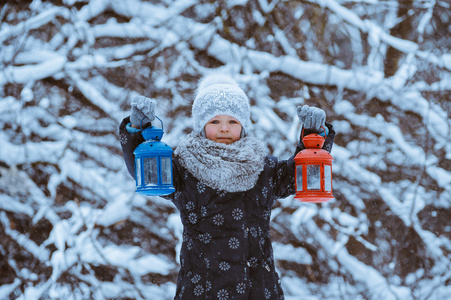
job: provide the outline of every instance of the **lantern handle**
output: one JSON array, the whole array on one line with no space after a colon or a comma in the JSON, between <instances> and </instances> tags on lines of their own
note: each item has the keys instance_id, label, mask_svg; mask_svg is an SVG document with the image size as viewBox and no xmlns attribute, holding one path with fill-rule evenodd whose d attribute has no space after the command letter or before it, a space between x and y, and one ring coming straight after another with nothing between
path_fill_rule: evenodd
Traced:
<instances>
[{"instance_id":1,"label":"lantern handle","mask_svg":"<svg viewBox=\"0 0 451 300\"><path fill-rule=\"evenodd\" d=\"M161 124L161 128L164 132L163 124L162 120L157 116L154 117L159 120ZM140 126L141 126L141 132L143 129L142 123L144 119L149 118L146 116L143 117L145 118L142 118Z\"/></svg>"},{"instance_id":2,"label":"lantern handle","mask_svg":"<svg viewBox=\"0 0 451 300\"><path fill-rule=\"evenodd\" d=\"M323 130L325 137L325 139L327 139L327 135L326 130L322 125L321 127ZM304 132L305 128L303 127L301 135L301 141L304 137Z\"/></svg>"}]
</instances>

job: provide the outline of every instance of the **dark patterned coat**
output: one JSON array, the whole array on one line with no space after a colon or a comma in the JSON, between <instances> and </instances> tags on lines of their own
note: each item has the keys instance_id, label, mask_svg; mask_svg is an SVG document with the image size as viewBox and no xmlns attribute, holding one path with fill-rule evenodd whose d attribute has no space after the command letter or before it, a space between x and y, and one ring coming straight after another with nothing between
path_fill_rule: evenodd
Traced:
<instances>
[{"instance_id":1,"label":"dark patterned coat","mask_svg":"<svg viewBox=\"0 0 451 300\"><path fill-rule=\"evenodd\" d=\"M184 229L180 261L182 266L179 272L175 299L283 299L283 292L274 264L273 252L270 239L270 221L271 209L277 199L286 197L295 193L294 178L295 171L294 154L289 160L279 160L271 156L266 156L264 168L254 188L244 192L229 193L213 189L203 184L178 163L177 157L173 161L173 175L176 192L166 197L171 200L179 210ZM133 150L144 141L140 133L131 134L126 131L125 126L129 121L127 117L120 126L120 134L124 157L130 174L134 177L134 161ZM323 148L330 151L332 146L335 133L331 125L327 124L330 132ZM305 148L302 143L298 143L295 154Z\"/></svg>"}]
</instances>

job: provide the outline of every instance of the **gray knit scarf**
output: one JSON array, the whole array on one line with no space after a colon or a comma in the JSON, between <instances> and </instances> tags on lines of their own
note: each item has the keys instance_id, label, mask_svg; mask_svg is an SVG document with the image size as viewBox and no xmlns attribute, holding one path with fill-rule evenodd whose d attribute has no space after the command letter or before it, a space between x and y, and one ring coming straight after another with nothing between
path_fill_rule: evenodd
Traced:
<instances>
[{"instance_id":1,"label":"gray knit scarf","mask_svg":"<svg viewBox=\"0 0 451 300\"><path fill-rule=\"evenodd\" d=\"M179 159L180 163L184 167L196 178L209 187L223 191L230 192L240 192L252 189L255 185L264 167L265 150L263 145L260 141L253 137L244 137L230 145L215 142L206 138L195 132L192 132L179 144L174 153Z\"/></svg>"}]
</instances>

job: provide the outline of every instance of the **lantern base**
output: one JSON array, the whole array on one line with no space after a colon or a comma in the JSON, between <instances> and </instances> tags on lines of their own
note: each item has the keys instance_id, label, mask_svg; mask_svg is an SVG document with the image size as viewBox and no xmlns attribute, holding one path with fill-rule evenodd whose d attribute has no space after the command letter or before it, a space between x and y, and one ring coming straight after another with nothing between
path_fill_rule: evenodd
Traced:
<instances>
[{"instance_id":1,"label":"lantern base","mask_svg":"<svg viewBox=\"0 0 451 300\"><path fill-rule=\"evenodd\" d=\"M332 196L295 196L294 198L301 201L301 202L310 203L322 203L327 202L334 199L334 197Z\"/></svg>"},{"instance_id":2,"label":"lantern base","mask_svg":"<svg viewBox=\"0 0 451 300\"><path fill-rule=\"evenodd\" d=\"M175 190L173 187L163 188L159 187L161 188L137 188L135 192L142 195L147 196L165 196L171 194L175 192Z\"/></svg>"}]
</instances>

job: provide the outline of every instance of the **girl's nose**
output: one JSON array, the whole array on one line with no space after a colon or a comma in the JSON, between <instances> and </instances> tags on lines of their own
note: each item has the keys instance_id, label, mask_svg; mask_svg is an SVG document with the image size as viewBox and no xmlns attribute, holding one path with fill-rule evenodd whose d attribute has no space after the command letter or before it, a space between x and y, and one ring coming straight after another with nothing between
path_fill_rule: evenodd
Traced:
<instances>
[{"instance_id":1,"label":"girl's nose","mask_svg":"<svg viewBox=\"0 0 451 300\"><path fill-rule=\"evenodd\" d=\"M227 124L222 124L220 127L220 129L222 132L226 132L229 131L229 128Z\"/></svg>"}]
</instances>

